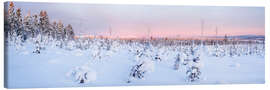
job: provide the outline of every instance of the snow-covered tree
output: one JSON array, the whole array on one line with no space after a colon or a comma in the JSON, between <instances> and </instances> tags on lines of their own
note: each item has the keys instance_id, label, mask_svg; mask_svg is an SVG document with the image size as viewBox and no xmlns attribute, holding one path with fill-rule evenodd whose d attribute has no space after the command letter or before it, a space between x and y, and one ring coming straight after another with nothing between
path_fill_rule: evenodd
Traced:
<instances>
[{"instance_id":1,"label":"snow-covered tree","mask_svg":"<svg viewBox=\"0 0 270 90\"><path fill-rule=\"evenodd\" d=\"M32 20L33 19L31 26L32 24L31 28L32 27L31 33L31 37L34 38L39 34L41 34L40 31L39 25L39 21L38 14L37 16L36 14L32 16Z\"/></svg>"},{"instance_id":2,"label":"snow-covered tree","mask_svg":"<svg viewBox=\"0 0 270 90\"><path fill-rule=\"evenodd\" d=\"M12 39L12 37L16 37L12 35L16 35L14 34L15 32L15 27L16 29L15 23L16 23L15 19L14 4L13 2L10 2L8 10L8 18L7 19L9 27L8 32L8 36L11 41Z\"/></svg>"},{"instance_id":3,"label":"snow-covered tree","mask_svg":"<svg viewBox=\"0 0 270 90\"><path fill-rule=\"evenodd\" d=\"M54 20L51 26L52 30L51 34L54 39L58 38L57 37L57 22L55 21Z\"/></svg>"},{"instance_id":4,"label":"snow-covered tree","mask_svg":"<svg viewBox=\"0 0 270 90\"><path fill-rule=\"evenodd\" d=\"M65 27L64 32L65 38L67 38L67 40L73 40L74 36L74 34L72 26L69 24Z\"/></svg>"},{"instance_id":5,"label":"snow-covered tree","mask_svg":"<svg viewBox=\"0 0 270 90\"><path fill-rule=\"evenodd\" d=\"M129 75L129 79L128 79L127 83L131 83L132 80L140 79L144 79L146 73L152 72L154 69L154 65L153 61L148 59L144 59L144 60L139 61L136 65L132 67L131 72Z\"/></svg>"},{"instance_id":6,"label":"snow-covered tree","mask_svg":"<svg viewBox=\"0 0 270 90\"><path fill-rule=\"evenodd\" d=\"M63 35L62 35L64 31L64 27L61 21L60 20L57 24L57 40L62 40L63 39Z\"/></svg>"},{"instance_id":7,"label":"snow-covered tree","mask_svg":"<svg viewBox=\"0 0 270 90\"><path fill-rule=\"evenodd\" d=\"M187 71L186 72L186 73L188 77L188 81L191 81L192 82L200 79L201 72L200 69L200 65L201 67L200 63L200 59L201 58L198 57L194 58L189 62Z\"/></svg>"},{"instance_id":8,"label":"snow-covered tree","mask_svg":"<svg viewBox=\"0 0 270 90\"><path fill-rule=\"evenodd\" d=\"M15 36L19 36L22 37L17 39L19 39L23 41L24 41L25 37L23 35L24 32L23 27L23 23L21 14L21 10L19 7L16 11L15 20L15 28L14 28L17 35Z\"/></svg>"},{"instance_id":9,"label":"snow-covered tree","mask_svg":"<svg viewBox=\"0 0 270 90\"><path fill-rule=\"evenodd\" d=\"M31 18L30 13L29 13L24 17L23 22L24 30L24 34L23 34L26 39L31 38L29 37L33 37L31 36L33 29L33 24L32 26L33 21L32 23L32 16Z\"/></svg>"},{"instance_id":10,"label":"snow-covered tree","mask_svg":"<svg viewBox=\"0 0 270 90\"><path fill-rule=\"evenodd\" d=\"M19 35L15 37L15 42L14 43L17 51L21 50L24 46L23 45L22 39L22 35Z\"/></svg>"},{"instance_id":11,"label":"snow-covered tree","mask_svg":"<svg viewBox=\"0 0 270 90\"><path fill-rule=\"evenodd\" d=\"M42 35L45 36L51 35L50 34L50 25L49 18L46 11L41 11L39 15L40 17L39 22L40 20L39 25L39 27Z\"/></svg>"},{"instance_id":12,"label":"snow-covered tree","mask_svg":"<svg viewBox=\"0 0 270 90\"><path fill-rule=\"evenodd\" d=\"M63 42L64 40L63 39L63 35L64 27L61 21L60 20L57 24L57 32L56 36L58 36L56 38L58 42L57 46L61 48L65 47L64 46Z\"/></svg>"},{"instance_id":13,"label":"snow-covered tree","mask_svg":"<svg viewBox=\"0 0 270 90\"><path fill-rule=\"evenodd\" d=\"M35 48L33 52L34 53L40 54L42 52L40 52L42 47L41 46L41 34L40 34L35 38L34 43Z\"/></svg>"},{"instance_id":14,"label":"snow-covered tree","mask_svg":"<svg viewBox=\"0 0 270 90\"><path fill-rule=\"evenodd\" d=\"M174 69L177 70L178 70L181 62L181 58L180 54L177 54L176 59L175 57L176 61L175 59Z\"/></svg>"}]
</instances>

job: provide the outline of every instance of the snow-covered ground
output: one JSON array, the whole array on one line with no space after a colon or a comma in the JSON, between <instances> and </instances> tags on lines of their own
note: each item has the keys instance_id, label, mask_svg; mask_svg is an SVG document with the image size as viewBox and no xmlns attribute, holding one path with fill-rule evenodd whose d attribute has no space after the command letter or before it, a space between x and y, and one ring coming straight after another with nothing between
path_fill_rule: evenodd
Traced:
<instances>
[{"instance_id":1,"label":"snow-covered ground","mask_svg":"<svg viewBox=\"0 0 270 90\"><path fill-rule=\"evenodd\" d=\"M227 31L225 36L218 36L216 27L216 37L208 36L208 35L201 37L194 35L194 37L183 37L179 38L180 32L176 36L170 34L156 37L151 35L150 31L150 27L147 26L148 34L140 34L121 35L112 34L111 26L109 26L109 32L105 31L99 32L92 28L83 27L91 30L85 33L79 32L76 36L71 24L64 22L49 22L55 20L50 20L46 10L41 10L38 16L29 14L23 15L24 8L15 8L14 3L9 1L6 10L4 25L5 49L5 87L10 88L31 88L64 87L89 86L120 86L143 85L176 85L211 84L244 84L248 83L261 84L265 82L265 60L264 56L265 52L265 40L264 36L251 35L231 36L226 35L231 33ZM163 30L167 33L166 29ZM158 31L161 35L162 32ZM245 30L244 33L248 34ZM97 23L92 23L96 25ZM118 33L117 31L113 33Z\"/></svg>"},{"instance_id":2,"label":"snow-covered ground","mask_svg":"<svg viewBox=\"0 0 270 90\"><path fill-rule=\"evenodd\" d=\"M231 57L227 56L223 57L217 57L205 55L201 57L201 70L202 74L200 80L193 82L187 82L186 77L187 79L185 68L180 66L179 70L174 70L173 67L175 60L169 53L167 60L159 61L154 62L154 70L151 72L145 74L145 78L142 80L135 80L130 83L127 83L131 69L136 63L134 60L134 56L126 49L120 49L115 53L108 57L104 57L100 60L93 60L90 55L88 50L76 50L68 51L68 50L50 47L46 47L46 50L42 50L40 54L32 53L34 49L31 45L25 45L26 47L19 50L16 50L15 46L11 45L6 47L6 62L7 84L8 88L29 88L52 87L63 87L86 86L118 86L141 85L175 85L198 84L241 84L252 83L261 84L265 82L265 60L264 56L251 55L249 56ZM92 73L88 78L94 81L87 83L81 84L75 81L70 78L70 74L71 70L75 68L80 68L84 66L89 69Z\"/></svg>"}]
</instances>

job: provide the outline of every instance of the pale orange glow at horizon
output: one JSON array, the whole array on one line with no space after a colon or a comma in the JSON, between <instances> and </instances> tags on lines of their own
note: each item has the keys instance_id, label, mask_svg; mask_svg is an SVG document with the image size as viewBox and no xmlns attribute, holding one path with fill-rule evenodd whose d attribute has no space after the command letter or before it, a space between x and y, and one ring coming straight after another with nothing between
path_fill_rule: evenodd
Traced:
<instances>
[{"instance_id":1,"label":"pale orange glow at horizon","mask_svg":"<svg viewBox=\"0 0 270 90\"><path fill-rule=\"evenodd\" d=\"M201 36L201 31L200 27L188 28L190 27L183 27L179 28L179 29L174 27L170 28L170 27L165 28L166 27L162 26L163 28L156 28L154 27L150 28L150 33L146 26L145 28L137 27L127 28L123 28L124 26L121 28L115 28L115 30L114 31L118 33L113 33L112 36L117 37L129 37L133 38L138 37L150 37L148 36L157 37L176 37L180 38L191 37L196 37ZM217 36L223 36L227 35L231 36L238 35L264 35L264 28L239 28L225 27L221 27L223 28L218 28L218 31ZM216 27L205 27L204 30L204 36L216 36ZM101 33L97 33L97 35L109 36L109 32L103 32Z\"/></svg>"}]
</instances>

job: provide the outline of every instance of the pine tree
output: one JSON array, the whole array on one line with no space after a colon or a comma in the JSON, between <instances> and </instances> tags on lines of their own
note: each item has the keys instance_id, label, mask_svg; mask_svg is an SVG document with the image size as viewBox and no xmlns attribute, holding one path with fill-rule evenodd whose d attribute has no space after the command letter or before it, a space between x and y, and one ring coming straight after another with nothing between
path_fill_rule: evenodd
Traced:
<instances>
[{"instance_id":1,"label":"pine tree","mask_svg":"<svg viewBox=\"0 0 270 90\"><path fill-rule=\"evenodd\" d=\"M31 34L33 30L33 24L32 26L33 21L32 23L32 16L31 18L30 13L29 13L24 17L23 22L24 30L25 30L24 34L23 34L26 39L32 36L31 35Z\"/></svg>"},{"instance_id":2,"label":"pine tree","mask_svg":"<svg viewBox=\"0 0 270 90\"><path fill-rule=\"evenodd\" d=\"M52 28L52 33L51 34L54 39L56 39L57 35L57 22L55 20L51 26Z\"/></svg>"},{"instance_id":3,"label":"pine tree","mask_svg":"<svg viewBox=\"0 0 270 90\"><path fill-rule=\"evenodd\" d=\"M63 38L64 28L62 27L64 27L61 21L60 20L57 24L57 38L58 44L57 47L58 45L61 49L63 46Z\"/></svg>"},{"instance_id":4,"label":"pine tree","mask_svg":"<svg viewBox=\"0 0 270 90\"><path fill-rule=\"evenodd\" d=\"M69 40L73 40L74 36L74 34L72 26L69 24L65 27L65 37Z\"/></svg>"},{"instance_id":5,"label":"pine tree","mask_svg":"<svg viewBox=\"0 0 270 90\"><path fill-rule=\"evenodd\" d=\"M46 11L41 11L39 17L40 15L40 24L39 22L40 28L42 35L48 36L50 32L49 29L50 25L49 20L49 18Z\"/></svg>"},{"instance_id":6,"label":"pine tree","mask_svg":"<svg viewBox=\"0 0 270 90\"><path fill-rule=\"evenodd\" d=\"M152 72L154 69L154 64L152 60L144 59L146 60L143 60L139 61L136 65L132 67L131 72L129 76L129 78L127 82L128 83L129 83L133 80L140 79L144 79L146 73Z\"/></svg>"},{"instance_id":7,"label":"pine tree","mask_svg":"<svg viewBox=\"0 0 270 90\"><path fill-rule=\"evenodd\" d=\"M15 16L14 7L14 3L12 2L10 2L8 10L8 21L7 19L9 27L8 32L8 36L11 41L13 36L14 35L16 26L15 25L16 21L15 23Z\"/></svg>"},{"instance_id":8,"label":"pine tree","mask_svg":"<svg viewBox=\"0 0 270 90\"><path fill-rule=\"evenodd\" d=\"M177 54L174 66L174 69L177 70L179 69L181 59L180 58L180 54Z\"/></svg>"},{"instance_id":9,"label":"pine tree","mask_svg":"<svg viewBox=\"0 0 270 90\"><path fill-rule=\"evenodd\" d=\"M200 58L198 57L196 57L192 59L187 66L187 71L186 72L188 80L189 81L193 82L200 79L201 72L200 69Z\"/></svg>"},{"instance_id":10,"label":"pine tree","mask_svg":"<svg viewBox=\"0 0 270 90\"><path fill-rule=\"evenodd\" d=\"M136 65L132 67L127 83L129 83L134 79L144 79L146 73L152 72L154 69L154 64L152 58L150 57L148 52L147 52L150 47L150 45L149 44L151 43L144 44L147 45L143 47L144 49L142 51L138 50L136 51L139 53L135 54L136 59L134 60L138 63Z\"/></svg>"},{"instance_id":11,"label":"pine tree","mask_svg":"<svg viewBox=\"0 0 270 90\"><path fill-rule=\"evenodd\" d=\"M25 41L25 38L23 34L24 32L23 28L23 24L21 14L21 10L19 7L16 11L15 20L15 29L16 37L20 37L21 38L16 38L16 42L18 42L16 44L22 45L22 43L20 43Z\"/></svg>"},{"instance_id":12,"label":"pine tree","mask_svg":"<svg viewBox=\"0 0 270 90\"><path fill-rule=\"evenodd\" d=\"M33 20L32 28L33 28L31 32L32 36L31 34L32 38L38 37L37 36L38 34L42 34L40 33L39 24L39 20L38 15L34 15L32 16Z\"/></svg>"},{"instance_id":13,"label":"pine tree","mask_svg":"<svg viewBox=\"0 0 270 90\"><path fill-rule=\"evenodd\" d=\"M62 36L64 35L62 35L64 30L63 29L64 26L63 25L61 21L60 20L57 24L57 40L62 40L64 38Z\"/></svg>"},{"instance_id":14,"label":"pine tree","mask_svg":"<svg viewBox=\"0 0 270 90\"><path fill-rule=\"evenodd\" d=\"M8 37L7 41L14 41L15 46L19 48L22 46L25 40L29 39L33 40L33 42L36 46L37 51L44 49L46 45L50 45L54 42L58 43L55 45L60 47L60 48L68 46L73 47L74 42L69 42L70 40L74 40L74 32L72 27L70 24L64 28L64 26L60 20L58 23L54 22L53 24L50 24L48 15L46 11L40 11L39 15L35 15L31 16L30 13L23 18L22 19L21 9L19 8L15 10L14 2L10 2L9 5L7 13L5 13L6 18L5 21L5 36ZM85 45L84 47L89 47L89 45ZM38 39L39 40L35 40L33 39Z\"/></svg>"},{"instance_id":15,"label":"pine tree","mask_svg":"<svg viewBox=\"0 0 270 90\"><path fill-rule=\"evenodd\" d=\"M35 40L35 44L34 42L35 46L35 50L32 52L35 53L40 54L41 47L40 42L39 40Z\"/></svg>"}]
</instances>

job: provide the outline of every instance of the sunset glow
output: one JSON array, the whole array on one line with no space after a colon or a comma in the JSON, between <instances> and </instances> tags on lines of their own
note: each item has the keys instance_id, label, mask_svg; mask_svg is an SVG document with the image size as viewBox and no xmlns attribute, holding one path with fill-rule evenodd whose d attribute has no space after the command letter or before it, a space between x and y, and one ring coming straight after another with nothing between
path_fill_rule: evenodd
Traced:
<instances>
[{"instance_id":1,"label":"sunset glow","mask_svg":"<svg viewBox=\"0 0 270 90\"><path fill-rule=\"evenodd\" d=\"M204 36L214 36L217 34L218 36L231 35L265 35L264 26L264 7L225 7L203 6L158 6L128 5L97 5L75 4L46 3L28 3L18 2L14 4L19 8L23 8L23 16L29 11L31 11L31 14L38 14L40 10L47 10L51 22L60 20L72 25L74 29L76 36L87 35L93 35L91 36L99 35L109 37L120 37L139 38L152 36L153 37L176 37L180 38L193 37L201 36L201 28L202 26L201 21L204 20L204 32Z\"/></svg>"}]
</instances>

